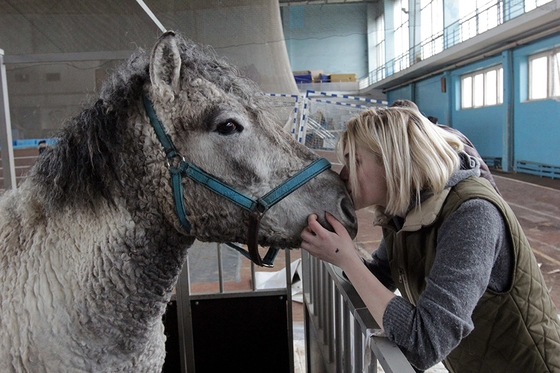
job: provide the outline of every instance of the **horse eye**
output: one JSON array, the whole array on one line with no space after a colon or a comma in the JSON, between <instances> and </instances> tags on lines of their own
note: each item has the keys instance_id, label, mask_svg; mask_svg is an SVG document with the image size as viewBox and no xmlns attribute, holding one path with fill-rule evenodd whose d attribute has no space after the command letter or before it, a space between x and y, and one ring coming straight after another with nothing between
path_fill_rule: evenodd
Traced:
<instances>
[{"instance_id":1,"label":"horse eye","mask_svg":"<svg viewBox=\"0 0 560 373\"><path fill-rule=\"evenodd\" d=\"M215 131L223 135L229 135L234 133L235 132L241 132L244 128L236 122L232 120L226 120L218 125Z\"/></svg>"}]
</instances>

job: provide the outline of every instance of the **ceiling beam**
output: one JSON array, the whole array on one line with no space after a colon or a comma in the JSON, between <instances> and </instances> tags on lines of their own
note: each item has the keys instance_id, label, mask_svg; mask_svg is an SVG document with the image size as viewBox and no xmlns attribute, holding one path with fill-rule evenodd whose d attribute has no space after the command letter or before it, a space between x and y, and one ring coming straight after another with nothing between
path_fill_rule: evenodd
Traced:
<instances>
[{"instance_id":1,"label":"ceiling beam","mask_svg":"<svg viewBox=\"0 0 560 373\"><path fill-rule=\"evenodd\" d=\"M167 30L151 10L144 2L143 0L126 0L137 16L138 16L157 34L166 32Z\"/></svg>"},{"instance_id":2,"label":"ceiling beam","mask_svg":"<svg viewBox=\"0 0 560 373\"><path fill-rule=\"evenodd\" d=\"M317 5L338 4L362 3L370 3L376 0L298 0L279 0L279 6L286 6L309 5Z\"/></svg>"}]
</instances>

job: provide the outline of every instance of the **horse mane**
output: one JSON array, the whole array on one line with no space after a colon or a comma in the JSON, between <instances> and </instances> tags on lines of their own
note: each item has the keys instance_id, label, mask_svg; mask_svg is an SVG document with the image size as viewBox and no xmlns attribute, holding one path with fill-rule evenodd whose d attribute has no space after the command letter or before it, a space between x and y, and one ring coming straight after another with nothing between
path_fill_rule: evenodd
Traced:
<instances>
[{"instance_id":1,"label":"horse mane","mask_svg":"<svg viewBox=\"0 0 560 373\"><path fill-rule=\"evenodd\" d=\"M49 208L59 208L66 204L72 204L78 202L93 205L100 197L112 203L114 199L115 182L120 180L121 151L125 145L127 128L131 111L141 94L145 82L149 80L149 57L140 49L124 64L119 67L105 82L96 101L67 123L56 136L57 143L39 156L29 176L38 186Z\"/></svg>"}]
</instances>

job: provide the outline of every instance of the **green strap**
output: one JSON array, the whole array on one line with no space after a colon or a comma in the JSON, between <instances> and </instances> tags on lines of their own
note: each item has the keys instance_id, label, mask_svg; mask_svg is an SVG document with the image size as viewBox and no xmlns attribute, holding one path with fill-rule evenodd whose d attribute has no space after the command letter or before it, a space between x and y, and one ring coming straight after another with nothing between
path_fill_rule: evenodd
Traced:
<instances>
[{"instance_id":1,"label":"green strap","mask_svg":"<svg viewBox=\"0 0 560 373\"><path fill-rule=\"evenodd\" d=\"M186 217L186 212L184 206L183 199L182 176L182 172L181 168L170 167L169 169L171 176L174 203L175 207L176 213L182 226L190 233L191 226Z\"/></svg>"},{"instance_id":2,"label":"green strap","mask_svg":"<svg viewBox=\"0 0 560 373\"><path fill-rule=\"evenodd\" d=\"M172 141L166 132L158 119L153 106L152 102L148 99L146 95L142 96L144 107L152 125L161 144L164 148L165 153L167 158L171 159L179 155Z\"/></svg>"},{"instance_id":3,"label":"green strap","mask_svg":"<svg viewBox=\"0 0 560 373\"><path fill-rule=\"evenodd\" d=\"M293 192L319 174L331 167L331 163L325 158L321 158L314 161L301 171L278 186L259 199L258 203L263 206L265 211Z\"/></svg>"},{"instance_id":4,"label":"green strap","mask_svg":"<svg viewBox=\"0 0 560 373\"><path fill-rule=\"evenodd\" d=\"M249 211L253 211L256 209L257 203L254 199L241 193L209 174L203 171L199 167L185 161L186 165L184 174L194 181L204 186L214 192L226 198L241 207Z\"/></svg>"},{"instance_id":5,"label":"green strap","mask_svg":"<svg viewBox=\"0 0 560 373\"><path fill-rule=\"evenodd\" d=\"M190 163L183 159L178 167L169 167L175 209L180 223L187 232L191 232L191 225L188 221L183 199L182 177L186 176L241 207L253 213L259 218L270 208L288 195L319 174L332 166L324 157L316 160L292 177L285 181L262 197L256 200L241 193ZM159 121L150 100L143 94L143 103L147 114L158 138L165 151L166 156L168 160L180 156L170 138ZM271 267L279 249L272 247L261 261L257 251L258 263ZM228 243L229 246L234 248L250 259L254 260L249 253L233 244ZM254 228L258 231L258 224Z\"/></svg>"}]
</instances>

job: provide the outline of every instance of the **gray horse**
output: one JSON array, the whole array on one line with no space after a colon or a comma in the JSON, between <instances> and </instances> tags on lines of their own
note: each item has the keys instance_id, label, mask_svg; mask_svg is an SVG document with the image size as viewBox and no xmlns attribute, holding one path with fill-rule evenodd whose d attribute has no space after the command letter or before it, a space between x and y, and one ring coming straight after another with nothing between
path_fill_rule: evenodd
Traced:
<instances>
[{"instance_id":1,"label":"gray horse","mask_svg":"<svg viewBox=\"0 0 560 373\"><path fill-rule=\"evenodd\" d=\"M170 32L159 39L149 57L140 50L105 83L97 102L76 117L62 130L57 143L40 156L25 182L17 189L5 193L0 202L0 372L160 372L165 354L162 318L189 248L194 240L245 243L252 213L188 178L178 179L183 192L175 199L169 168L182 158L250 197L257 199L319 157L290 138L273 119L256 87L238 74L236 70L204 48ZM310 213L330 211L355 235L357 226L351 202L337 175L330 170L321 173L269 209L261 218L256 242L290 248L300 245L299 235ZM177 154L167 157L143 104L145 98L150 102L168 140L173 143ZM187 228L178 214L177 201L186 212Z\"/></svg>"}]
</instances>

